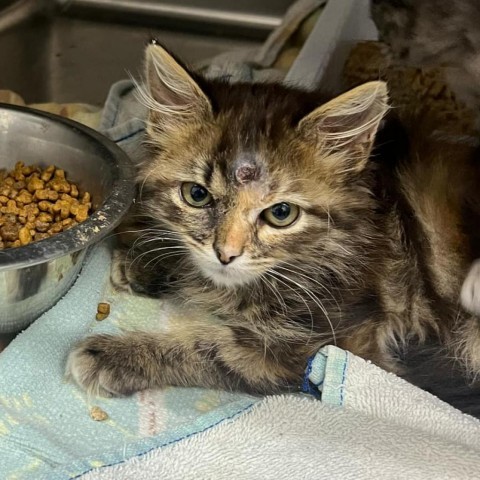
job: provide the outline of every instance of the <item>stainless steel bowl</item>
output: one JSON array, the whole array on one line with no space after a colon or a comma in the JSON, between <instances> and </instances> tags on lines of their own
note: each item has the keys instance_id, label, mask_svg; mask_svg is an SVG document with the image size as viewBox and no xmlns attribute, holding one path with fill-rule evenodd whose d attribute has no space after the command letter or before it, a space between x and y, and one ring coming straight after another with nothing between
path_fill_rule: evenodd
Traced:
<instances>
[{"instance_id":1,"label":"stainless steel bowl","mask_svg":"<svg viewBox=\"0 0 480 480\"><path fill-rule=\"evenodd\" d=\"M111 141L91 129L60 117L26 108L0 104L0 168L12 168L17 161L45 166L53 164L65 169L70 179L92 194L94 212L89 219L79 225L45 240L18 248L0 250L0 334L19 331L31 323L60 299L70 287L80 271L88 248L101 240L115 228L133 201L134 195L134 168L125 153Z\"/></svg>"}]
</instances>

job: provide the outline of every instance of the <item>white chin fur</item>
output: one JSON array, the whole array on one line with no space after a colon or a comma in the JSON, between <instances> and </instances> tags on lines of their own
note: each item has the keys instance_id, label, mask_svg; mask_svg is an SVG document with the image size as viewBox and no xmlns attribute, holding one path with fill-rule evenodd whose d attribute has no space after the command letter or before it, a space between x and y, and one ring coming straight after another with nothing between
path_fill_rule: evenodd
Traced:
<instances>
[{"instance_id":1,"label":"white chin fur","mask_svg":"<svg viewBox=\"0 0 480 480\"><path fill-rule=\"evenodd\" d=\"M234 260L230 265L222 265L213 254L211 256L194 254L194 259L197 266L204 276L208 278L218 286L225 287L236 287L249 284L257 278L259 275L251 271L247 257L241 257Z\"/></svg>"},{"instance_id":2,"label":"white chin fur","mask_svg":"<svg viewBox=\"0 0 480 480\"><path fill-rule=\"evenodd\" d=\"M202 266L201 267L203 274L217 285L225 287L236 287L250 283L254 280L255 276L242 270L236 269L232 266L225 266L219 265L219 268Z\"/></svg>"}]
</instances>

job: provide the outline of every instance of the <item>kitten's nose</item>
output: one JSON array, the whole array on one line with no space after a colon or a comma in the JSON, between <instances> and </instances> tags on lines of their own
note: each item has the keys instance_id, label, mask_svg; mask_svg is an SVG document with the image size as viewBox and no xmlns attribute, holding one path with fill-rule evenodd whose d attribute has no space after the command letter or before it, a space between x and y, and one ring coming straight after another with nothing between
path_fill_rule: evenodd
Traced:
<instances>
[{"instance_id":1,"label":"kitten's nose","mask_svg":"<svg viewBox=\"0 0 480 480\"><path fill-rule=\"evenodd\" d=\"M221 247L216 247L215 250L217 257L222 264L226 265L232 262L236 258L242 254L241 250L234 247L226 246Z\"/></svg>"}]
</instances>

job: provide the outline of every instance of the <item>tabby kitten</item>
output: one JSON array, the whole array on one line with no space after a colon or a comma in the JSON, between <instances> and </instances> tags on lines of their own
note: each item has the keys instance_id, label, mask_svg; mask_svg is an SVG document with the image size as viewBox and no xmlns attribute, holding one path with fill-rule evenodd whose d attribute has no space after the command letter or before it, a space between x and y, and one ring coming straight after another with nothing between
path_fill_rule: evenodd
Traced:
<instances>
[{"instance_id":1,"label":"tabby kitten","mask_svg":"<svg viewBox=\"0 0 480 480\"><path fill-rule=\"evenodd\" d=\"M260 393L299 390L308 358L326 344L335 344L372 361L383 368L408 376L402 360L408 344L437 340L449 355L460 358L463 373L480 371L480 332L478 319L464 312L458 305L461 282L475 253L467 225L477 201L478 167L472 162L469 147L423 136L409 143L404 131L393 119L381 122L388 109L387 87L381 82L370 82L332 99L318 92L305 92L275 84L229 84L219 80L206 80L189 72L158 44L149 45L146 52L147 89L141 94L150 111L147 126L148 159L139 169L140 196L123 229L124 248L116 253L115 282L152 296L168 296L218 319L215 323L185 320L183 327L164 333L127 333L118 336L94 335L80 342L69 355L67 372L84 390L101 395L126 395L139 390L170 385L206 387Z\"/></svg>"}]
</instances>

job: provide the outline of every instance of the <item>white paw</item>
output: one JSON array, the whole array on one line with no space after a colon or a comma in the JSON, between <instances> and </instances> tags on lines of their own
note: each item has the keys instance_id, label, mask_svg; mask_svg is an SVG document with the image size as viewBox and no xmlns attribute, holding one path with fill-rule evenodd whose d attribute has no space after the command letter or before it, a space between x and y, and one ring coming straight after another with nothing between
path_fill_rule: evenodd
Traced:
<instances>
[{"instance_id":1,"label":"white paw","mask_svg":"<svg viewBox=\"0 0 480 480\"><path fill-rule=\"evenodd\" d=\"M147 362L141 363L145 359L141 355L145 350L140 343L134 341L134 337L126 335L116 336L101 334L87 337L76 345L69 353L66 366L65 377L79 386L91 396L101 396L106 397L130 395L134 392L148 388L149 382L148 373L152 371Z\"/></svg>"},{"instance_id":2,"label":"white paw","mask_svg":"<svg viewBox=\"0 0 480 480\"><path fill-rule=\"evenodd\" d=\"M472 265L464 281L461 291L460 298L462 306L468 311L474 314L480 315L480 260L476 260Z\"/></svg>"}]
</instances>

